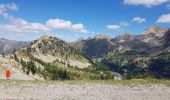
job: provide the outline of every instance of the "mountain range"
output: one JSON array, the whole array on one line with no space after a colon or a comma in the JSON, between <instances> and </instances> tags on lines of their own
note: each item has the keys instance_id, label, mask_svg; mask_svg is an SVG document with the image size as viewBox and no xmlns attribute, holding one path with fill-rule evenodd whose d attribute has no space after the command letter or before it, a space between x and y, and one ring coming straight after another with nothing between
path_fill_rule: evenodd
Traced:
<instances>
[{"instance_id":1,"label":"mountain range","mask_svg":"<svg viewBox=\"0 0 170 100\"><path fill-rule=\"evenodd\" d=\"M166 28L162 28L154 26L151 26L139 35L133 35L127 32L121 34L121 35L114 38L108 37L109 36L98 35L92 38L90 38L86 40L82 40L71 44L73 47L80 51L94 62L97 63L101 63L108 67L113 71L115 71L123 74L124 73L135 73L146 72L146 70L155 76L164 77L168 77L170 76L169 71L170 68L168 64L169 64L169 46L170 37L169 39L170 33L170 29ZM162 60L162 65L159 65L161 63L157 63L157 65L153 64L154 60L162 59L165 56L167 56L167 61L165 64ZM159 66L159 68L154 67ZM160 57L161 54L161 58Z\"/></svg>"},{"instance_id":2,"label":"mountain range","mask_svg":"<svg viewBox=\"0 0 170 100\"><path fill-rule=\"evenodd\" d=\"M0 42L1 52L11 53L12 49L16 48L18 50L14 52L14 56L13 57L18 63L22 65L23 71L28 74L31 72L34 74L38 73L39 74L46 79L72 79L81 73L84 78L103 78L107 76L107 78L111 78L115 73L119 73L126 78L143 78L147 77L164 78L170 78L170 28L163 28L152 26L145 30L139 35L133 35L127 32L123 33L117 37L113 38L103 35L97 35L93 37L86 39L81 39L75 42L69 43L55 37L51 36L44 36L34 41L30 42L24 42L10 41L5 39L1 39Z\"/></svg>"},{"instance_id":3,"label":"mountain range","mask_svg":"<svg viewBox=\"0 0 170 100\"><path fill-rule=\"evenodd\" d=\"M15 41L2 38L0 38L0 54L5 53L5 54L12 53L14 49L19 49L23 47L27 46L31 43L28 41Z\"/></svg>"}]
</instances>

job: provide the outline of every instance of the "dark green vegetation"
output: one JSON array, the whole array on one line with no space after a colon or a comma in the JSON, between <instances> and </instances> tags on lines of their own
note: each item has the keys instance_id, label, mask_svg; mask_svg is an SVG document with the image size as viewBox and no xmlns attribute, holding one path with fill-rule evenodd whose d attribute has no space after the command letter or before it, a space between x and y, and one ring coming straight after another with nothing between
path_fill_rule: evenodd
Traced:
<instances>
[{"instance_id":1,"label":"dark green vegetation","mask_svg":"<svg viewBox=\"0 0 170 100\"><path fill-rule=\"evenodd\" d=\"M160 54L157 58L153 59L152 60L151 62L153 62L150 64L149 71L153 73L156 77L161 78L169 77L170 79L170 53L163 53L165 54Z\"/></svg>"},{"instance_id":2,"label":"dark green vegetation","mask_svg":"<svg viewBox=\"0 0 170 100\"><path fill-rule=\"evenodd\" d=\"M28 52L27 52L32 60L28 62L26 62L21 59L21 61L20 62L23 67L23 71L27 73L28 75L30 72L34 75L35 73L43 75L44 78L48 80L76 80L74 79L80 80L84 79L89 80L105 80L112 79L114 78L114 74L107 68L102 66L94 67L90 66L89 68L79 69L81 68L73 68L73 66L67 65L69 66L65 68L57 66L56 64L50 63L46 63L43 61L37 58L35 58ZM40 69L40 68L37 69L34 62L38 62L40 64L44 67L44 69Z\"/></svg>"},{"instance_id":3,"label":"dark green vegetation","mask_svg":"<svg viewBox=\"0 0 170 100\"><path fill-rule=\"evenodd\" d=\"M27 73L29 76L30 72L34 75L37 71L37 69L34 62L33 61L25 62L21 59L21 62L20 62L23 68L23 71Z\"/></svg>"}]
</instances>

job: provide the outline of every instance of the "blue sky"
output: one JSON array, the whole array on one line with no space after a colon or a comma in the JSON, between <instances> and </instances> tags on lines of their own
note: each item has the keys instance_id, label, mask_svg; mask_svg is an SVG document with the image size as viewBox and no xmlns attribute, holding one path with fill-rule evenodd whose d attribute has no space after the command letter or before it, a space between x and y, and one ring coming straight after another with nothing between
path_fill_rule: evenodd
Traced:
<instances>
[{"instance_id":1,"label":"blue sky","mask_svg":"<svg viewBox=\"0 0 170 100\"><path fill-rule=\"evenodd\" d=\"M0 37L9 39L14 40L33 40L39 37L47 34L56 36L66 41L74 41L79 38L85 38L99 34L103 34L108 35L112 37L119 35L124 32L129 32L136 35L140 33L150 26L169 27L170 23L170 0L0 0Z\"/></svg>"}]
</instances>

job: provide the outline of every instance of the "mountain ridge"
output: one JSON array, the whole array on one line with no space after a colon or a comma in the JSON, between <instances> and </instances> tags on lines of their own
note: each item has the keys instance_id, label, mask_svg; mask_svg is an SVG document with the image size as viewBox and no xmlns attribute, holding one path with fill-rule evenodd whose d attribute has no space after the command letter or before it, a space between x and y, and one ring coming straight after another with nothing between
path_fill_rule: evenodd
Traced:
<instances>
[{"instance_id":1,"label":"mountain ridge","mask_svg":"<svg viewBox=\"0 0 170 100\"><path fill-rule=\"evenodd\" d=\"M156 67L153 66L155 62L154 63L153 59L159 59L157 60L163 59L159 57L159 55L163 55L161 57L165 56L163 52L167 52L170 51L169 48L170 44L169 46L170 41L169 37L170 31L169 33L170 28L162 28L154 26L151 26L138 35L132 35L128 33L125 33L118 36L109 40L104 44L103 40L101 40L94 38L83 40L82 46L77 46L76 44L80 44L82 41L80 41L73 46L76 48L79 47L78 49L80 50L95 63L96 63L96 61L103 64L107 66L113 70L122 73L135 73L144 72L148 73L145 71L150 69L144 69L148 67L151 68L150 71L151 74L155 74L156 72L156 76L167 77L169 77L169 74L162 74L164 73L159 72L159 70L153 71ZM165 73L169 72L166 69L170 69L167 65L162 64L162 68L161 70ZM99 50L102 52L95 52L95 54L93 57L88 54L93 55L91 50L89 50L92 46L94 52ZM108 47L97 47L97 45L103 46L104 45L108 45ZM83 49L84 47L89 48L89 49ZM168 57L169 53L165 53L167 54L166 56ZM96 43L92 41L94 41L99 41ZM110 43L114 45L109 45ZM97 55L101 55L102 56L97 56Z\"/></svg>"},{"instance_id":2,"label":"mountain ridge","mask_svg":"<svg viewBox=\"0 0 170 100\"><path fill-rule=\"evenodd\" d=\"M169 28L165 29L165 28L154 27L152 26L144 31L145 34L142 33L138 35L133 35L126 32L114 38L109 37L104 35L99 35L86 39L80 40L75 42L69 43L62 40L53 36L45 36L41 37L36 40L32 41L29 45L18 50L14 54L14 59L23 66L23 71L29 74L31 70L34 75L36 69L44 78L50 79L69 78L71 77L64 77L59 75L58 71L69 74L69 73L74 76L78 73L75 69L79 68L79 71L83 71L83 69L90 70L95 70L93 74L94 74L93 78L98 76L103 70L104 73L109 75L107 71L117 72L124 76L128 78L139 77L139 76L144 77L150 76L159 77L170 78L169 72L170 50L170 33ZM160 61L165 63L155 63ZM68 73L62 70L61 69L67 70ZM90 78L89 72L83 72L88 74Z\"/></svg>"}]
</instances>

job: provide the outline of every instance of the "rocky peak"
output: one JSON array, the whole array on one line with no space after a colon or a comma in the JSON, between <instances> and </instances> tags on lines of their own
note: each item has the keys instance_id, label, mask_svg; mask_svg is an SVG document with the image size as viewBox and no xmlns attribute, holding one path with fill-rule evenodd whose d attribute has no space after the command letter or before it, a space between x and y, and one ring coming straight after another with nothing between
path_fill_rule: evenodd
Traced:
<instances>
[{"instance_id":1,"label":"rocky peak","mask_svg":"<svg viewBox=\"0 0 170 100\"><path fill-rule=\"evenodd\" d=\"M157 37L163 37L165 33L166 33L168 29L164 28L161 28L156 26L152 26L147 29L142 33L140 34L145 35L151 35L151 34L156 36Z\"/></svg>"},{"instance_id":2,"label":"rocky peak","mask_svg":"<svg viewBox=\"0 0 170 100\"><path fill-rule=\"evenodd\" d=\"M33 41L32 45L35 45L41 43L46 43L50 44L55 41L64 41L60 39L53 36L48 35L44 35L46 36L43 36L38 39Z\"/></svg>"},{"instance_id":3,"label":"rocky peak","mask_svg":"<svg viewBox=\"0 0 170 100\"><path fill-rule=\"evenodd\" d=\"M134 36L130 33L126 32L124 32L124 34L123 32L121 36L124 37L129 37L130 38Z\"/></svg>"},{"instance_id":4,"label":"rocky peak","mask_svg":"<svg viewBox=\"0 0 170 100\"><path fill-rule=\"evenodd\" d=\"M49 40L56 39L61 40L53 36L47 35L45 35L41 37L37 40Z\"/></svg>"},{"instance_id":5,"label":"rocky peak","mask_svg":"<svg viewBox=\"0 0 170 100\"><path fill-rule=\"evenodd\" d=\"M126 41L133 40L134 38L134 36L127 32L122 33L120 36L119 36L115 38L115 41L121 43L125 42Z\"/></svg>"},{"instance_id":6,"label":"rocky peak","mask_svg":"<svg viewBox=\"0 0 170 100\"><path fill-rule=\"evenodd\" d=\"M110 37L106 35L101 34L94 36L93 39L104 39L111 40L111 37Z\"/></svg>"}]
</instances>

